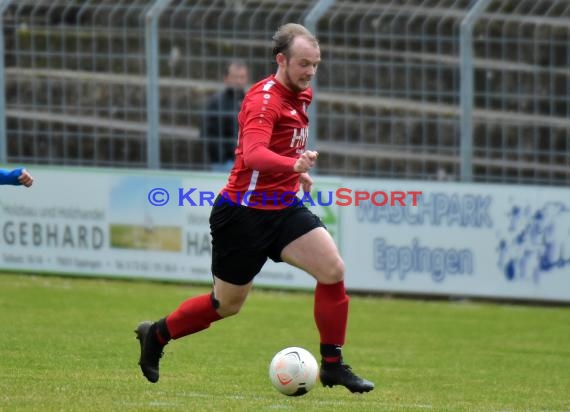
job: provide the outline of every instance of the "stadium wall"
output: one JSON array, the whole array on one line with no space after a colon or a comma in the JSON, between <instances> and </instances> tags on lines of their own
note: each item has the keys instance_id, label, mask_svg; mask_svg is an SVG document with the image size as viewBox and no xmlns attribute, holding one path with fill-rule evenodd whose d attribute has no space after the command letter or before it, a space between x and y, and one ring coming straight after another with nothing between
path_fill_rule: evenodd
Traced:
<instances>
[{"instance_id":1,"label":"stadium wall","mask_svg":"<svg viewBox=\"0 0 570 412\"><path fill-rule=\"evenodd\" d=\"M562 188L348 178L320 176L307 204L322 218L340 247L348 269L346 282L348 290L357 291L465 297L570 302L570 212L567 189ZM211 250L209 227L210 198L225 184L225 175L200 172L178 172L139 170L75 168L71 171L47 167L34 167L37 183L31 191L16 187L3 187L0 205L0 270L34 273L131 278L209 283ZM287 265L269 262L255 281L258 285L300 289L312 288L314 281L304 273ZM414 206L411 196L405 198L406 207L398 204L378 206L384 197L379 193L413 192L422 192ZM356 191L360 199L375 193L374 200L360 200L356 207Z\"/></svg>"}]
</instances>

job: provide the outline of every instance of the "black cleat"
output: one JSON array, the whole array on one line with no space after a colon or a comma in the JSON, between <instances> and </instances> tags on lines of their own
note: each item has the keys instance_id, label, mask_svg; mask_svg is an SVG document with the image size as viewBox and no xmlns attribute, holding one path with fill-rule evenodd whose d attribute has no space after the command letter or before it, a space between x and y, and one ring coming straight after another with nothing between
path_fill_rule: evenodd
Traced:
<instances>
[{"instance_id":1,"label":"black cleat","mask_svg":"<svg viewBox=\"0 0 570 412\"><path fill-rule=\"evenodd\" d=\"M320 374L320 380L323 386L332 387L336 385L341 385L346 387L350 392L357 393L369 392L374 389L374 383L359 377L353 373L351 367L343 362L341 361L332 363L324 362L321 363Z\"/></svg>"},{"instance_id":2,"label":"black cleat","mask_svg":"<svg viewBox=\"0 0 570 412\"><path fill-rule=\"evenodd\" d=\"M163 354L163 345L160 344L156 336L156 325L149 321L144 321L138 325L135 331L137 339L140 341L141 355L140 354L139 364L144 375L150 382L154 383L158 381L159 377L159 361Z\"/></svg>"}]
</instances>

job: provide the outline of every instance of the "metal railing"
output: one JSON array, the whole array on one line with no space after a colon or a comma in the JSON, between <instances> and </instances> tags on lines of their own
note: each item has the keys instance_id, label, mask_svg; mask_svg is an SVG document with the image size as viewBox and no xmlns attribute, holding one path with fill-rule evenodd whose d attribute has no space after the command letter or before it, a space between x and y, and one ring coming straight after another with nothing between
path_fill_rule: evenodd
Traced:
<instances>
[{"instance_id":1,"label":"metal railing","mask_svg":"<svg viewBox=\"0 0 570 412\"><path fill-rule=\"evenodd\" d=\"M570 71L570 4L565 0L397 0L311 0L207 1L173 0L32 0L0 0L2 29L0 79L6 98L0 105L0 162L35 164L167 168L209 170L201 124L206 98L222 88L223 69L228 60L241 57L249 64L252 82L276 70L271 57L271 36L280 24L291 21L307 25L320 39L323 61L315 82L315 98L311 110L310 145L320 151L318 173L351 176L563 185L570 181Z\"/></svg>"}]
</instances>

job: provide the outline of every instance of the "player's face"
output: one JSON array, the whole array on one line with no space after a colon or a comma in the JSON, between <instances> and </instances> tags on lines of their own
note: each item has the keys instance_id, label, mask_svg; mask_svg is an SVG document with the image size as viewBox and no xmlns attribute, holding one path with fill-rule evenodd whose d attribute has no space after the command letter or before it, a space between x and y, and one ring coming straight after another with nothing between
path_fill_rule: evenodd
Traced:
<instances>
[{"instance_id":1,"label":"player's face","mask_svg":"<svg viewBox=\"0 0 570 412\"><path fill-rule=\"evenodd\" d=\"M300 92L308 88L312 79L315 75L319 64L321 60L319 47L314 44L309 40L303 37L297 37L291 46L289 59L284 56L283 62L280 63L280 69L283 75L281 79L288 88L295 92Z\"/></svg>"}]
</instances>

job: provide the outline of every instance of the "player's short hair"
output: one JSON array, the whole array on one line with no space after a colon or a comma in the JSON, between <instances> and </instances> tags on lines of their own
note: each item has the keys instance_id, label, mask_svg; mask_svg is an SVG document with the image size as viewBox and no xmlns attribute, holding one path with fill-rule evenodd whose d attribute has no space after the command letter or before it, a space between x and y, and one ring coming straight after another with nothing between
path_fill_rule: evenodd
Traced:
<instances>
[{"instance_id":1,"label":"player's short hair","mask_svg":"<svg viewBox=\"0 0 570 412\"><path fill-rule=\"evenodd\" d=\"M287 23L287 24L280 26L273 36L273 57L275 58L279 53L283 53L285 56L290 57L290 47L296 37L302 36L310 40L316 47L320 47L317 38L306 28L300 24L292 23Z\"/></svg>"}]
</instances>

